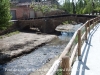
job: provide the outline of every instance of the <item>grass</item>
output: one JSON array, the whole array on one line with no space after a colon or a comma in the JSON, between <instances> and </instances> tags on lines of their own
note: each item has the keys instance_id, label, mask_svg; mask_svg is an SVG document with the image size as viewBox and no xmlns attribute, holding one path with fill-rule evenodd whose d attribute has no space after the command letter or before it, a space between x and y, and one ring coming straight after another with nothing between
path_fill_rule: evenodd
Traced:
<instances>
[{"instance_id":1,"label":"grass","mask_svg":"<svg viewBox=\"0 0 100 75\"><path fill-rule=\"evenodd\" d=\"M64 21L62 24L64 25L69 24L73 23L71 22L73 21Z\"/></svg>"},{"instance_id":2,"label":"grass","mask_svg":"<svg viewBox=\"0 0 100 75\"><path fill-rule=\"evenodd\" d=\"M16 34L21 33L19 31L15 31L15 32L8 33L1 36L0 35L0 39L7 37L9 37Z\"/></svg>"},{"instance_id":3,"label":"grass","mask_svg":"<svg viewBox=\"0 0 100 75\"><path fill-rule=\"evenodd\" d=\"M77 35L74 41L75 44L77 44L78 40L78 35Z\"/></svg>"},{"instance_id":4,"label":"grass","mask_svg":"<svg viewBox=\"0 0 100 75\"><path fill-rule=\"evenodd\" d=\"M62 75L62 68L60 67L59 66L58 70L55 75Z\"/></svg>"}]
</instances>

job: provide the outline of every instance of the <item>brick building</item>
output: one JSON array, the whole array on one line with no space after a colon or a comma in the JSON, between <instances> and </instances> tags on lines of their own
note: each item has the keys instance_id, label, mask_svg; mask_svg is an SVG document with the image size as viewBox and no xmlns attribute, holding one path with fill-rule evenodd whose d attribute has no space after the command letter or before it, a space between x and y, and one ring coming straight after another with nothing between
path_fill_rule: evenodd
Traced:
<instances>
[{"instance_id":1,"label":"brick building","mask_svg":"<svg viewBox=\"0 0 100 75\"><path fill-rule=\"evenodd\" d=\"M11 13L13 21L15 19L25 19L34 18L35 14L33 9L31 8L30 7L30 3L18 3L16 7L11 7Z\"/></svg>"},{"instance_id":2,"label":"brick building","mask_svg":"<svg viewBox=\"0 0 100 75\"><path fill-rule=\"evenodd\" d=\"M34 18L35 17L35 13L34 10L32 8L30 8L30 5L32 3L32 1L34 1L35 4L41 4L41 1L42 1L43 4L46 4L49 5L55 2L56 0L11 0L11 4L15 5L15 7L11 7L11 15L12 15L12 18L14 21L15 19L29 19L29 18ZM38 13L39 16L41 17L42 14L41 13ZM43 2L44 2L44 3ZM37 16L37 15L36 15Z\"/></svg>"}]
</instances>

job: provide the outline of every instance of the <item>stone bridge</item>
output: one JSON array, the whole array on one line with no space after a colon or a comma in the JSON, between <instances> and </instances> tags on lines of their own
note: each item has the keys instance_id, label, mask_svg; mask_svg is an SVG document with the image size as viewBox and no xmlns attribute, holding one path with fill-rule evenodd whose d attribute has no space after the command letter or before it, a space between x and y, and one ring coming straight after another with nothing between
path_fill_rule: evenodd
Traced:
<instances>
[{"instance_id":1,"label":"stone bridge","mask_svg":"<svg viewBox=\"0 0 100 75\"><path fill-rule=\"evenodd\" d=\"M63 23L61 22L68 21L74 21L78 23L81 22L79 23L84 23L88 20L97 16L89 15L58 15L60 16L56 16L42 17L36 18L29 20L21 20L17 21L18 28L21 29L27 28L34 27L38 28L41 32L46 33L50 33L54 32L56 27L61 24Z\"/></svg>"}]
</instances>

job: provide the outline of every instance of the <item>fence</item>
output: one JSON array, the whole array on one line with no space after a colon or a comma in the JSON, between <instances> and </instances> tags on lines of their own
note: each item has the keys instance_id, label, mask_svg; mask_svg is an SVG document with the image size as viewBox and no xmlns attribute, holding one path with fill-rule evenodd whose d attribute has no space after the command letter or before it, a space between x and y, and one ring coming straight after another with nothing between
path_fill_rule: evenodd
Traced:
<instances>
[{"instance_id":1,"label":"fence","mask_svg":"<svg viewBox=\"0 0 100 75\"><path fill-rule=\"evenodd\" d=\"M95 17L97 18L94 18L90 20L89 20L78 29L74 34L72 38L69 43L68 43L66 47L58 59L59 60L56 60L46 75L54 75L56 72L59 66L63 67L62 68L62 75L70 75L71 73L71 66L73 62L76 52L78 53L78 58L80 62L81 60L81 47L83 42L89 39L86 38L88 37L88 33L90 33L90 30L93 29L97 22L99 21L100 17ZM71 54L69 55L71 56L66 56L67 54L70 50L72 46L72 45L76 39L77 37L77 41L75 45Z\"/></svg>"}]
</instances>

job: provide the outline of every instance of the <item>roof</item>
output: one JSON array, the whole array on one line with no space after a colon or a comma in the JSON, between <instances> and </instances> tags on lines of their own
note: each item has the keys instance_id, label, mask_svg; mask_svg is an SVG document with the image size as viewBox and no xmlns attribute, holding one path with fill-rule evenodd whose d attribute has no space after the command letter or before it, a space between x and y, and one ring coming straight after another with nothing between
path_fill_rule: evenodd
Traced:
<instances>
[{"instance_id":1,"label":"roof","mask_svg":"<svg viewBox=\"0 0 100 75\"><path fill-rule=\"evenodd\" d=\"M28 2L24 3L18 3L17 6L28 6L32 3L31 2Z\"/></svg>"},{"instance_id":2,"label":"roof","mask_svg":"<svg viewBox=\"0 0 100 75\"><path fill-rule=\"evenodd\" d=\"M33 1L31 0L19 0L19 3L31 2Z\"/></svg>"}]
</instances>

